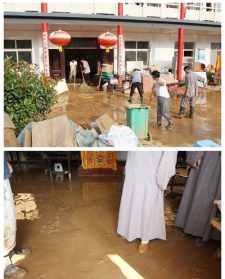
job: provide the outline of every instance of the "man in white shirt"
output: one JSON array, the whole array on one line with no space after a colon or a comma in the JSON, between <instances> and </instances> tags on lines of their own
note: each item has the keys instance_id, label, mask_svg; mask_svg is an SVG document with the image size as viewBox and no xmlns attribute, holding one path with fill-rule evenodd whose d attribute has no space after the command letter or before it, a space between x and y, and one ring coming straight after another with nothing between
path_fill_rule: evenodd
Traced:
<instances>
[{"instance_id":1,"label":"man in white shirt","mask_svg":"<svg viewBox=\"0 0 225 279\"><path fill-rule=\"evenodd\" d=\"M141 102L142 104L143 102L143 77L142 73L140 69L134 69L131 75L131 86L130 97L128 101L131 103L132 101L132 97L136 88L137 88L140 96Z\"/></svg>"},{"instance_id":2,"label":"man in white shirt","mask_svg":"<svg viewBox=\"0 0 225 279\"><path fill-rule=\"evenodd\" d=\"M77 68L77 61L73 59L74 60L70 61L70 73L69 78L70 82L74 81L74 84L76 80Z\"/></svg>"},{"instance_id":3,"label":"man in white shirt","mask_svg":"<svg viewBox=\"0 0 225 279\"><path fill-rule=\"evenodd\" d=\"M173 124L170 117L170 95L167 88L166 82L164 79L160 78L160 72L156 71L154 71L151 73L154 81L153 89L153 93L157 96L157 126L160 127L162 126L162 118L164 117L168 123L165 127L169 129L173 127Z\"/></svg>"},{"instance_id":4,"label":"man in white shirt","mask_svg":"<svg viewBox=\"0 0 225 279\"><path fill-rule=\"evenodd\" d=\"M81 60L82 67L82 71L83 73L84 79L87 83L89 82L90 68L88 61L83 59L84 60Z\"/></svg>"}]
</instances>

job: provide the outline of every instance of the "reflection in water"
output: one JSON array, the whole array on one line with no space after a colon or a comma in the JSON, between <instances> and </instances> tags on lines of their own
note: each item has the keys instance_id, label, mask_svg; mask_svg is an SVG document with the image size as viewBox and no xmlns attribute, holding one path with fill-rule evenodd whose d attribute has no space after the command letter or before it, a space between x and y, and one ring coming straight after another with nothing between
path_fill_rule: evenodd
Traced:
<instances>
[{"instance_id":1,"label":"reflection in water","mask_svg":"<svg viewBox=\"0 0 225 279\"><path fill-rule=\"evenodd\" d=\"M109 259L116 265L118 266L124 276L128 279L143 279L145 278L138 273L124 260L118 255L108 255Z\"/></svg>"}]
</instances>

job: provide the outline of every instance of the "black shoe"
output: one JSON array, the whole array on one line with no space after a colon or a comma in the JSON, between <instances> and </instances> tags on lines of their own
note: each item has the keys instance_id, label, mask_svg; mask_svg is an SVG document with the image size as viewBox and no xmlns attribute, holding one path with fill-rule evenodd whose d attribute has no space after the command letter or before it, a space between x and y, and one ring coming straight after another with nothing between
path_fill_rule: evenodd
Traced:
<instances>
[{"instance_id":1,"label":"black shoe","mask_svg":"<svg viewBox=\"0 0 225 279\"><path fill-rule=\"evenodd\" d=\"M170 122L166 127L166 129L170 129L174 128L174 123Z\"/></svg>"},{"instance_id":2,"label":"black shoe","mask_svg":"<svg viewBox=\"0 0 225 279\"><path fill-rule=\"evenodd\" d=\"M160 128L162 126L161 122L157 122L156 126L158 127L156 128Z\"/></svg>"},{"instance_id":3,"label":"black shoe","mask_svg":"<svg viewBox=\"0 0 225 279\"><path fill-rule=\"evenodd\" d=\"M178 114L179 116L183 116L185 113L185 112L184 108L180 108L180 110Z\"/></svg>"},{"instance_id":4,"label":"black shoe","mask_svg":"<svg viewBox=\"0 0 225 279\"><path fill-rule=\"evenodd\" d=\"M132 99L130 97L128 100L129 103L132 103Z\"/></svg>"},{"instance_id":5,"label":"black shoe","mask_svg":"<svg viewBox=\"0 0 225 279\"><path fill-rule=\"evenodd\" d=\"M190 108L189 118L192 119L193 117L194 112L194 108Z\"/></svg>"}]
</instances>

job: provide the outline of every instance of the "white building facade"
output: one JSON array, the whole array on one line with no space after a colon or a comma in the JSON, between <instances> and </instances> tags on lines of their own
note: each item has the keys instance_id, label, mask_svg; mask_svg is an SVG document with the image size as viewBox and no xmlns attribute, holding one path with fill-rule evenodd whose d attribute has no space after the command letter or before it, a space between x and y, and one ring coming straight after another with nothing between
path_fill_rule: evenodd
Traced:
<instances>
[{"instance_id":1,"label":"white building facade","mask_svg":"<svg viewBox=\"0 0 225 279\"><path fill-rule=\"evenodd\" d=\"M97 48L93 42L101 33L108 31L116 34L116 28L118 23L122 25L124 30L124 54L125 58L124 67L125 71L129 71L132 66L136 63L140 63L143 68L153 65L160 65L161 71L166 71L170 68L173 68L177 52L177 46L178 28L184 28L184 64L190 64L197 61L207 64L215 64L217 54L221 49L221 3L204 3L186 4L186 15L184 25L179 19L179 3L166 4L154 3L133 3L123 4L123 19L117 16L117 4L112 3L104 4L96 2L77 4L71 1L64 4L48 4L48 17L43 18L40 12L40 3L24 4L17 5L12 3L5 5L5 29L4 40L5 38L4 50L5 56L11 56L17 61L22 59L38 65L43 70L41 22L49 22L49 32L55 31L61 29L68 32L73 39L74 45L69 46L65 52L67 55L64 59L69 59L73 53L95 53L94 49ZM117 69L117 49L115 48L112 54L115 74ZM58 48L49 42L49 48L53 56L53 50ZM65 64L69 63L64 60Z\"/></svg>"}]
</instances>

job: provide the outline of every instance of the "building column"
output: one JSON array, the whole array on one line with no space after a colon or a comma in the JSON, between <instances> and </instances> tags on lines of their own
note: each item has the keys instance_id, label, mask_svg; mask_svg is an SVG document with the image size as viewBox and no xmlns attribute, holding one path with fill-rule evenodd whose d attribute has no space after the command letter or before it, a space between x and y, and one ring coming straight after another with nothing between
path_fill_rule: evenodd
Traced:
<instances>
[{"instance_id":1,"label":"building column","mask_svg":"<svg viewBox=\"0 0 225 279\"><path fill-rule=\"evenodd\" d=\"M178 33L178 49L177 66L177 80L182 80L182 71L183 59L183 55L184 39L183 41L184 35L184 28L179 28ZM184 3L181 3L180 6L180 20L183 20L185 17L185 7Z\"/></svg>"},{"instance_id":2,"label":"building column","mask_svg":"<svg viewBox=\"0 0 225 279\"><path fill-rule=\"evenodd\" d=\"M117 71L118 77L119 87L122 87L122 83L123 77L125 71L124 70L124 63L123 59L124 53L124 43L123 32L123 28L121 25L117 25L117 36L118 40L117 45ZM118 3L118 16L123 16L123 5L122 3Z\"/></svg>"},{"instance_id":3,"label":"building column","mask_svg":"<svg viewBox=\"0 0 225 279\"><path fill-rule=\"evenodd\" d=\"M41 24L42 34L42 39L43 57L44 74L47 78L48 77L50 76L49 63L49 57L48 40L48 23L46 22ZM41 13L47 13L48 11L48 4L46 3L41 3Z\"/></svg>"}]
</instances>

